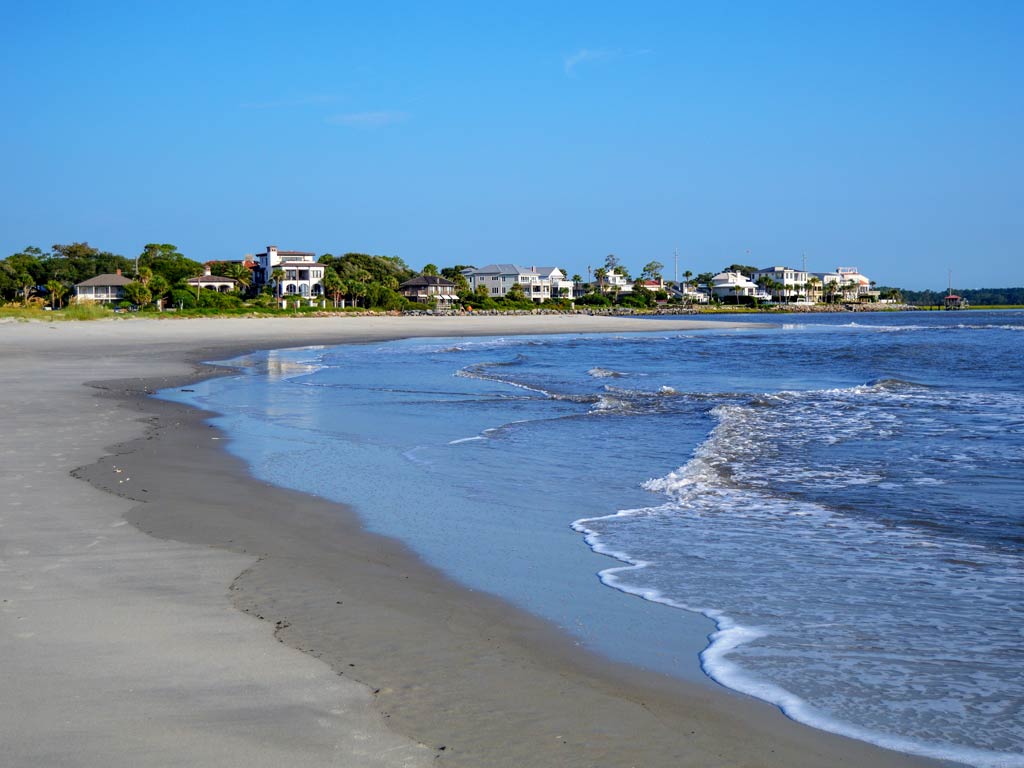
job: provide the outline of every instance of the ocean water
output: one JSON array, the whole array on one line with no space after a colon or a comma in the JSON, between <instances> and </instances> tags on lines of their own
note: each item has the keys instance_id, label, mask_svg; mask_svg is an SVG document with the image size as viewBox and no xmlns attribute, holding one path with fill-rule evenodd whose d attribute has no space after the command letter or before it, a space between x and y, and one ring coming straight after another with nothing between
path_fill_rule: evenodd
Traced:
<instances>
[{"instance_id":1,"label":"ocean water","mask_svg":"<svg viewBox=\"0 0 1024 768\"><path fill-rule=\"evenodd\" d=\"M424 558L470 588L490 591L563 627L582 647L682 678L697 674L775 704L795 720L899 750L982 766L1024 765L1024 312L797 315L744 330L423 340L258 353L233 361L240 373L162 395L214 410L237 452L261 479L354 504L370 529L401 538Z\"/></svg>"}]
</instances>

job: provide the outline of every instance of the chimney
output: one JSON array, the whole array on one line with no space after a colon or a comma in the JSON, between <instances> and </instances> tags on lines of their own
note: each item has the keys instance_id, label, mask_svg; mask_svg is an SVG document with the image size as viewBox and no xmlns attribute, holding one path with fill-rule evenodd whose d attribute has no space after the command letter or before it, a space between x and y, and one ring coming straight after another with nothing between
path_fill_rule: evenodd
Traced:
<instances>
[{"instance_id":1,"label":"chimney","mask_svg":"<svg viewBox=\"0 0 1024 768\"><path fill-rule=\"evenodd\" d=\"M119 268L116 269L116 274L117 276L121 276L122 274L122 270Z\"/></svg>"},{"instance_id":2,"label":"chimney","mask_svg":"<svg viewBox=\"0 0 1024 768\"><path fill-rule=\"evenodd\" d=\"M211 267L207 264L208 265L204 265L204 276L211 276Z\"/></svg>"}]
</instances>

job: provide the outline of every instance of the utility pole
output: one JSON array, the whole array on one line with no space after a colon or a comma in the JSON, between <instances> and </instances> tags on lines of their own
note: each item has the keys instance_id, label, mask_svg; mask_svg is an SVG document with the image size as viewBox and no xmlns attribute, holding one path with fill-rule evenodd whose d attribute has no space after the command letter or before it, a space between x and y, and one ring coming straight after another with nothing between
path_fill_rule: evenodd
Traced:
<instances>
[{"instance_id":1,"label":"utility pole","mask_svg":"<svg viewBox=\"0 0 1024 768\"><path fill-rule=\"evenodd\" d=\"M678 247L674 251L674 283L678 284L678 263L679 259L678 254Z\"/></svg>"}]
</instances>

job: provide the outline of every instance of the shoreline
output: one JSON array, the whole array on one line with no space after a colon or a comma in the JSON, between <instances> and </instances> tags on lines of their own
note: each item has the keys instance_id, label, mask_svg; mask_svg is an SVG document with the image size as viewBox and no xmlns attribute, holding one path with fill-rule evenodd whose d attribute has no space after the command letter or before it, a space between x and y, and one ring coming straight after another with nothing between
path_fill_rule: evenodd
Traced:
<instances>
[{"instance_id":1,"label":"shoreline","mask_svg":"<svg viewBox=\"0 0 1024 768\"><path fill-rule=\"evenodd\" d=\"M423 336L422 319L385 318L354 333L339 334L331 321L298 320L294 338L244 337L223 325L243 326L230 320L182 324L173 341L149 331L149 343L165 350L137 349L147 340L135 338L134 360L122 367L137 375L104 380L101 391L81 387L80 400L98 399L148 426L112 447L77 473L97 486L133 502L125 517L150 535L256 558L231 584L231 602L261 619L280 641L330 665L337 675L376 688L372 706L393 730L429 747L424 756L446 765L669 765L688 764L793 765L939 765L815 730L786 719L774 707L716 687L686 684L580 652L565 634L497 599L462 588L419 560L398 542L365 532L351 509L254 480L242 462L225 451L205 412L148 396L153 390L208 378L225 371L199 363L257 349ZM500 318L482 324L438 319L428 335L505 335L513 333L650 331L726 325L722 323L663 322L611 319L567 320L575 328L552 330L552 318ZM99 351L132 357L124 343L88 331ZM192 332L220 325L216 338ZM145 361L159 358L162 372ZM122 475L131 479L131 492L126 491Z\"/></svg>"}]
</instances>

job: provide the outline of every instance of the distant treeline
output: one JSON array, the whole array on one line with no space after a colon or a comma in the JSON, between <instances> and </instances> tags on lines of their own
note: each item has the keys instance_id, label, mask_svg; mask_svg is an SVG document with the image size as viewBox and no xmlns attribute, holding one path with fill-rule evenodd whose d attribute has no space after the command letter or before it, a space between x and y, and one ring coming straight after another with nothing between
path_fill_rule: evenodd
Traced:
<instances>
[{"instance_id":1,"label":"distant treeline","mask_svg":"<svg viewBox=\"0 0 1024 768\"><path fill-rule=\"evenodd\" d=\"M965 298L974 306L997 305L1024 305L1024 287L1003 288L959 289L954 288L953 293ZM899 289L904 301L910 304L919 305L941 305L946 294L946 290L937 291L931 290L916 291L904 289Z\"/></svg>"}]
</instances>

